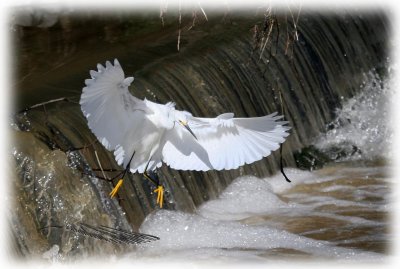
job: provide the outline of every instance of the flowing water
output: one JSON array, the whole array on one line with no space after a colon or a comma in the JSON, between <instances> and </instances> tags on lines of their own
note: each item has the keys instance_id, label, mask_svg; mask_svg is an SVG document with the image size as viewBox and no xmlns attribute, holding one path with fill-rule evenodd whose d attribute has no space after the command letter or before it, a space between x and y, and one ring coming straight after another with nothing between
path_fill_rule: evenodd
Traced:
<instances>
[{"instance_id":1,"label":"flowing water","mask_svg":"<svg viewBox=\"0 0 400 269\"><path fill-rule=\"evenodd\" d=\"M160 210L149 215L141 226L141 231L159 236L163 240L142 246L136 251L127 255L127 259L139 259L144 257L150 259L184 260L188 258L199 261L216 260L233 262L244 261L263 261L267 260L286 261L295 259L310 260L370 261L379 262L385 259L390 243L390 213L394 207L391 189L393 182L388 164L381 161L384 156L391 156L388 147L393 136L388 111L390 104L391 91L387 83L380 81L372 74L368 74L361 93L347 101L337 113L337 118L330 124L335 126L318 138L315 144L320 150L334 154L340 148L345 149L357 146L358 150L350 156L343 157L319 170L311 172L292 168L285 170L292 183L287 183L281 174L260 179L252 176L238 177L223 191L217 199L206 202L193 213Z\"/></svg>"},{"instance_id":2,"label":"flowing water","mask_svg":"<svg viewBox=\"0 0 400 269\"><path fill-rule=\"evenodd\" d=\"M281 28L272 28L273 40L262 54L254 29L269 29L263 14L255 12L224 14L208 14L208 22L199 15L194 28L192 12L183 13L182 25L177 24L175 12L165 15L165 26L161 25L158 11L133 16L126 12L95 15L85 11L76 16L68 13L52 15L46 25L38 12L33 15L25 10L11 29L15 45L15 108L10 118L12 191L12 201L9 216L12 251L18 257L62 262L100 256L129 262L140 261L191 260L208 262L321 260L379 262L386 259L390 252L392 199L390 169L390 148L392 137L389 109L392 91L387 53L388 21L383 13L365 14L314 14L303 11L296 27L286 14L277 14L276 21ZM292 183L286 182L279 172L280 153L276 152L259 162L231 171L201 173L176 171L164 166L157 173L166 188L165 209L157 209L151 185L139 175L129 175L117 199L107 197L114 184L100 179L103 173L94 171L101 163L104 168L120 170L112 155L101 146L90 131L77 103L84 80L97 63L118 58L127 74L136 76L131 92L138 97L164 103L174 100L179 108L187 110L198 116L215 116L229 110L240 116L259 116L283 109L285 116L292 128L290 136L283 146L282 154L285 171ZM54 227L79 222L109 226L156 235L161 240L133 247L112 244ZM23 110L31 105L66 96L69 101L60 101ZM177 34L181 26L180 52L177 52ZM297 27L299 39L295 42L290 39ZM36 20L20 20L31 14ZM106 176L111 177L116 173L107 172Z\"/></svg>"},{"instance_id":3,"label":"flowing water","mask_svg":"<svg viewBox=\"0 0 400 269\"><path fill-rule=\"evenodd\" d=\"M385 258L389 237L390 183L386 175L386 167L361 167L343 164L328 167L313 173L288 168L287 174L296 184L288 186L281 175L262 179L246 176L235 179L218 199L206 202L194 213L187 213L163 210L152 213L141 226L141 231L159 236L163 240L140 246L139 250L125 256L133 260L144 258L151 259L180 259L240 261L264 261L268 260L293 261L293 259L311 260L370 261L380 262Z\"/></svg>"}]
</instances>

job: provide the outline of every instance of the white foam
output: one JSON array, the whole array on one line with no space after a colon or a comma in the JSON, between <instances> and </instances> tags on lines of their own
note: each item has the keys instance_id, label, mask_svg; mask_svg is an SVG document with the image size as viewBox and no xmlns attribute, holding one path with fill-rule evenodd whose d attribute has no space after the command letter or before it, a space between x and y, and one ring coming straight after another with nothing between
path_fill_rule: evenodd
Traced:
<instances>
[{"instance_id":1,"label":"white foam","mask_svg":"<svg viewBox=\"0 0 400 269\"><path fill-rule=\"evenodd\" d=\"M45 259L53 261L53 262L59 260L61 256L59 253L60 248L59 247L57 244L55 244L47 251L42 254L42 257Z\"/></svg>"},{"instance_id":2,"label":"white foam","mask_svg":"<svg viewBox=\"0 0 400 269\"><path fill-rule=\"evenodd\" d=\"M292 168L286 169L287 176L292 179L291 183L286 182L280 173L273 176L262 179L257 178L253 176L245 176L236 178L220 195L218 199L209 201L201 206L198 210L198 214L210 218L224 220L238 220L257 215L263 215L279 211L290 208L299 207L299 205L291 203L284 202L278 195L299 184L318 183L336 179L339 176L327 176L323 177L319 176L315 173Z\"/></svg>"},{"instance_id":3,"label":"white foam","mask_svg":"<svg viewBox=\"0 0 400 269\"><path fill-rule=\"evenodd\" d=\"M130 253L126 258L142 259L147 257L156 258L161 260L168 259L184 260L188 259L205 260L212 258L219 260L241 261L246 260L257 261L269 254L276 256L275 249L291 249L319 258L331 258L343 260L368 260L381 261L385 256L377 253L338 247L333 242L315 240L302 235L297 235L282 229L280 222L264 221L251 224L238 221L249 217L278 215L284 218L296 216L307 217L317 216L346 221L351 226L373 226L383 224L356 216L346 216L329 212L319 211L315 209L322 205L355 206L363 206L368 209L368 204L349 200L342 200L329 196L309 196L305 193L293 193L298 196L286 203L280 196L291 197L291 192L285 193L289 188L299 184L308 184L332 180L336 177L328 176L322 177L313 172L306 172L295 169L288 169L287 173L292 177L296 176L297 183L287 183L279 176L262 179L250 176L239 177L230 184L218 199L207 202L194 213L188 213L164 210L158 210L147 217L140 228L141 232L158 236L162 240L138 246L138 252ZM281 255L282 259L288 256Z\"/></svg>"},{"instance_id":4,"label":"white foam","mask_svg":"<svg viewBox=\"0 0 400 269\"><path fill-rule=\"evenodd\" d=\"M371 160L380 157L391 159L390 147L393 142L393 128L394 124L390 116L390 109L394 102L391 79L383 81L373 72L369 72L365 77L361 92L352 98L348 99L342 104L342 108L337 110L337 118L330 124L334 127L317 139L314 144L318 148L323 150L333 147L340 147L347 148L350 152L355 145L361 152L350 157L350 159L366 159Z\"/></svg>"},{"instance_id":5,"label":"white foam","mask_svg":"<svg viewBox=\"0 0 400 269\"><path fill-rule=\"evenodd\" d=\"M355 260L360 259L379 259L383 257L378 254L336 247L327 242L315 240L263 225L248 225L231 221L225 221L209 219L195 214L164 210L160 210L147 217L140 230L141 232L155 235L161 238L161 240L140 246L140 251L134 255L141 257L148 255L154 258L156 257L163 258L167 257L179 258L181 259L187 257L204 259L212 257L220 257L229 256L233 253L225 253L217 250L225 249L240 250L253 250L253 252L247 253L249 258L253 256L257 259L259 253L264 253L260 250L267 250L279 248L284 248L297 250L302 252L316 255L320 257L326 257Z\"/></svg>"},{"instance_id":6,"label":"white foam","mask_svg":"<svg viewBox=\"0 0 400 269\"><path fill-rule=\"evenodd\" d=\"M234 180L225 190L218 199L210 201L204 204L199 208L198 213L203 216L216 219L241 219L258 214L264 214L282 208L288 207L289 205L281 200L273 191L271 184L265 180L260 179L252 176L246 176L244 177L240 177Z\"/></svg>"}]
</instances>

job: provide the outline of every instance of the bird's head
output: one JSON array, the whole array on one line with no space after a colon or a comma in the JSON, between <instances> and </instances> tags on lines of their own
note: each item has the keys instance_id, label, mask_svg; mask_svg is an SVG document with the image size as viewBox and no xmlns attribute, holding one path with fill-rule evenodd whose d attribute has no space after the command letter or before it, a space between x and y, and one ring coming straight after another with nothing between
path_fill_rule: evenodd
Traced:
<instances>
[{"instance_id":1,"label":"bird's head","mask_svg":"<svg viewBox=\"0 0 400 269\"><path fill-rule=\"evenodd\" d=\"M189 126L189 120L192 116L189 112L183 111L176 111L175 114L175 121L179 123L179 125L183 127L197 140L197 138L196 136Z\"/></svg>"}]
</instances>

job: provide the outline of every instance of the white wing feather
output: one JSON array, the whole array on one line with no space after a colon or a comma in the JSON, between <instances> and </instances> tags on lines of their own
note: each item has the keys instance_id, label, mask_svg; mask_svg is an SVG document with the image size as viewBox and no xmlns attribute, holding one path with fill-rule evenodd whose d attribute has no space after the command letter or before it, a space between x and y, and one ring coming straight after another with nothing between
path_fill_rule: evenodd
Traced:
<instances>
[{"instance_id":1,"label":"white wing feather","mask_svg":"<svg viewBox=\"0 0 400 269\"><path fill-rule=\"evenodd\" d=\"M233 113L227 113L214 118L203 118L189 117L189 126L196 136L197 140L185 129L176 123L174 127L168 130L156 125L149 117L152 115L158 118L153 109L159 110L165 106L138 99L130 94L128 87L134 79L132 77L124 78L124 72L116 59L113 66L108 60L105 67L98 64L98 71L90 71L92 79L87 79L81 96L80 103L83 114L87 118L89 127L103 145L109 150L114 150L114 154L118 164L126 166L134 151L135 155L130 166L131 172L144 172L145 166L150 159L149 168L154 169L161 166L161 160L174 169L206 171L211 170L235 169L244 164L249 164L269 155L272 151L278 149L288 135L289 127L284 126L287 122L279 121L280 117L275 113L267 116L254 118L233 118Z\"/></svg>"},{"instance_id":2,"label":"white wing feather","mask_svg":"<svg viewBox=\"0 0 400 269\"><path fill-rule=\"evenodd\" d=\"M233 118L233 113L228 113L220 115L216 118L200 118L192 117L189 121L189 125L191 129L196 136L197 140L185 129L176 127L166 133L165 144L162 151L162 160L172 168L182 170L190 170L205 171L213 169L218 170L226 170L238 168L239 166L252 163L269 155L273 151L279 148L279 144L284 142L288 134L289 127L283 126L288 122L279 121L283 116L278 116L274 113L263 117L249 118Z\"/></svg>"},{"instance_id":3,"label":"white wing feather","mask_svg":"<svg viewBox=\"0 0 400 269\"><path fill-rule=\"evenodd\" d=\"M116 59L113 66L108 60L105 67L98 64L98 71L89 71L92 78L85 81L86 86L83 90L80 101L81 109L88 122L89 127L103 145L109 150L115 150L114 153L117 163L125 167L128 163L135 149L135 155L130 166L132 172L138 171L142 173L149 158L152 147L144 148L142 141L150 138L157 141L158 131L152 123L147 119L146 114L152 113L143 101L131 95L127 88L133 80L132 76L125 79L124 73L118 61ZM162 164L157 162L153 166L159 166Z\"/></svg>"}]
</instances>

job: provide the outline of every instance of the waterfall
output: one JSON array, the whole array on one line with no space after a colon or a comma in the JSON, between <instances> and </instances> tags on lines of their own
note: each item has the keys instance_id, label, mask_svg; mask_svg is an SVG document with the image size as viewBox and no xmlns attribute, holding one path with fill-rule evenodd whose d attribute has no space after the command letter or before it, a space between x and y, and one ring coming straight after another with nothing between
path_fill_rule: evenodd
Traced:
<instances>
[{"instance_id":1,"label":"waterfall","mask_svg":"<svg viewBox=\"0 0 400 269\"><path fill-rule=\"evenodd\" d=\"M136 230L146 216L156 208L152 185L139 174L130 174L119 193L119 199L109 199L108 194L114 185L98 178L102 173L91 169L99 168L96 153L103 168L120 170L112 153L102 147L91 132L77 102L90 69L95 69L96 64L117 58L128 76L134 76L135 80L130 89L133 95L162 103L175 101L177 109L190 111L194 116L213 117L226 112L234 112L236 117L262 116L283 109L285 117L291 127L290 135L283 145L283 162L286 167L296 167L295 153L313 142L335 118L335 111L346 100L358 94L365 75L373 69L384 77L387 64L388 21L384 13L357 14L352 12L325 14L302 12L295 27L292 18L284 13L274 15L275 27L271 27L272 21L265 21L264 14L248 11L243 13L221 14L208 14L208 22L198 14L195 27L190 12L185 13L180 26L174 15L165 16L165 26L160 23L159 14L150 12L134 15L126 13L108 14L74 13L60 15L56 25L42 28L15 25L13 35L16 72L14 85L15 107L10 125L12 141L10 152L14 161L12 187L15 192L14 209L10 219L16 252L25 255L41 254L57 243L62 252L71 255L83 255L79 245L89 246L86 252L114 253L123 250L94 242L68 231L61 232L56 229L39 230L43 227L78 222L94 223ZM231 171L207 172L175 171L165 165L156 172L166 189L164 208L192 213L204 201L216 198L235 177L243 175L262 177L278 172L280 155L278 151L258 162ZM64 96L70 101L61 101L23 111L30 106ZM270 40L262 54L262 47L267 37L269 27L271 28ZM267 30L262 39L257 39L255 32L261 34L264 26ZM181 29L180 50L177 51L178 29ZM117 173L107 172L109 178Z\"/></svg>"}]
</instances>

